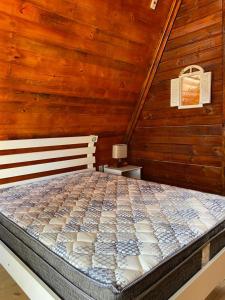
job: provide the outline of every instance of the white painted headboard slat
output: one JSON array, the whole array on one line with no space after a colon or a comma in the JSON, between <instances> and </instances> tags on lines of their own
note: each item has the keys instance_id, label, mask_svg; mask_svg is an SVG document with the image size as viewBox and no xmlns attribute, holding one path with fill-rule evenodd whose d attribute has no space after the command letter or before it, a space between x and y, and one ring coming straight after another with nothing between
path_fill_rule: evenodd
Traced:
<instances>
[{"instance_id":1,"label":"white painted headboard slat","mask_svg":"<svg viewBox=\"0 0 225 300\"><path fill-rule=\"evenodd\" d=\"M0 155L0 183L6 179L12 179L19 176L24 176L33 174L60 170L82 166L85 166L89 169L94 169L95 158L94 154L96 150L95 144L98 138L97 136L92 135L90 136L73 137L34 139L0 141L0 151L10 150L10 154ZM32 149L31 153L14 154L13 151L18 149L25 149L23 150ZM55 146L67 146L71 149L55 150L50 149ZM0 188L6 187L18 184L18 181L13 183L6 183L0 184ZM35 152L33 148L41 148L43 147L50 147L42 151ZM37 179L22 180L20 179L19 183L37 181ZM16 166L12 164L25 163L29 161L29 165L21 166ZM60 161L47 162L45 161L50 159L60 159ZM55 175L49 176L41 175L41 177L55 177ZM79 145L75 148L71 148L71 145ZM86 147L82 146L87 143Z\"/></svg>"},{"instance_id":2,"label":"white painted headboard slat","mask_svg":"<svg viewBox=\"0 0 225 300\"><path fill-rule=\"evenodd\" d=\"M83 158L71 160L63 161L48 163L34 165L21 167L11 168L0 170L0 178L2 179L11 178L16 176L20 176L38 173L43 172L52 171L56 170L69 168L73 167L86 165L95 163L95 157L91 157L93 158Z\"/></svg>"},{"instance_id":3,"label":"white painted headboard slat","mask_svg":"<svg viewBox=\"0 0 225 300\"><path fill-rule=\"evenodd\" d=\"M4 140L0 141L0 150L20 149L31 148L58 146L69 145L84 144L92 142L97 142L97 136L92 135L90 136L70 137L53 138L33 139L13 140Z\"/></svg>"},{"instance_id":4,"label":"white painted headboard slat","mask_svg":"<svg viewBox=\"0 0 225 300\"><path fill-rule=\"evenodd\" d=\"M62 150L46 151L32 153L16 154L4 155L0 156L0 165L8 164L12 164L16 163L34 161L52 159L57 158L74 156L81 155L94 154L96 150L96 147L84 147L80 148Z\"/></svg>"}]
</instances>

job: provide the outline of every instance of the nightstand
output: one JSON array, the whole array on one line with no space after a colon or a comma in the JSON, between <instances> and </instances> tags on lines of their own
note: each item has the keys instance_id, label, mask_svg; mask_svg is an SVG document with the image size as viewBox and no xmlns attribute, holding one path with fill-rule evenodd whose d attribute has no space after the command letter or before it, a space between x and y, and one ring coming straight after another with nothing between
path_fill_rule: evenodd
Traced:
<instances>
[{"instance_id":1,"label":"nightstand","mask_svg":"<svg viewBox=\"0 0 225 300\"><path fill-rule=\"evenodd\" d=\"M121 175L123 176L132 178L137 179L141 179L141 171L142 167L130 165L126 165L128 166L116 167L105 167L104 170L105 173L108 173L116 175Z\"/></svg>"}]
</instances>

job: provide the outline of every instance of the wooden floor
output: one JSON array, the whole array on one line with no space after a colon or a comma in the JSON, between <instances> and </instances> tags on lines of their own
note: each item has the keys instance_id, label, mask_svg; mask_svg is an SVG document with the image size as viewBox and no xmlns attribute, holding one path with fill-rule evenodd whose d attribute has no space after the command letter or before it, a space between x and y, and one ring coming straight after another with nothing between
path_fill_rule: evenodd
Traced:
<instances>
[{"instance_id":1,"label":"wooden floor","mask_svg":"<svg viewBox=\"0 0 225 300\"><path fill-rule=\"evenodd\" d=\"M206 300L225 300L225 280L221 285L216 288L207 298Z\"/></svg>"},{"instance_id":2,"label":"wooden floor","mask_svg":"<svg viewBox=\"0 0 225 300\"><path fill-rule=\"evenodd\" d=\"M9 275L8 275L4 269L0 266L0 300L28 300L28 298L22 291ZM208 296L206 300L225 300L225 281L219 286ZM197 300L199 299L194 299Z\"/></svg>"},{"instance_id":3,"label":"wooden floor","mask_svg":"<svg viewBox=\"0 0 225 300\"><path fill-rule=\"evenodd\" d=\"M28 298L13 280L0 265L0 300L27 300Z\"/></svg>"}]
</instances>

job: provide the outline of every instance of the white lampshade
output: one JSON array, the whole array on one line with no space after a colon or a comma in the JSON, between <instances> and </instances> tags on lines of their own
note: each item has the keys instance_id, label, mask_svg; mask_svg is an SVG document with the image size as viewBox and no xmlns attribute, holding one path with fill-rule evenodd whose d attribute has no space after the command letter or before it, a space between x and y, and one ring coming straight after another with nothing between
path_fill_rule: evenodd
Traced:
<instances>
[{"instance_id":1,"label":"white lampshade","mask_svg":"<svg viewBox=\"0 0 225 300\"><path fill-rule=\"evenodd\" d=\"M112 158L117 159L127 158L127 144L115 144L114 146L113 144L112 157Z\"/></svg>"}]
</instances>

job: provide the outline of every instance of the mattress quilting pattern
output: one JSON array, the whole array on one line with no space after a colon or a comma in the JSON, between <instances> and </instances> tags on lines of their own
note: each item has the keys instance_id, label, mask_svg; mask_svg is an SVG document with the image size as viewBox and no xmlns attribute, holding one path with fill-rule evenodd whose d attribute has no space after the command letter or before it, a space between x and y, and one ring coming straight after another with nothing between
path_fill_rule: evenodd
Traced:
<instances>
[{"instance_id":1,"label":"mattress quilting pattern","mask_svg":"<svg viewBox=\"0 0 225 300\"><path fill-rule=\"evenodd\" d=\"M56 178L0 190L0 212L9 219L25 230L29 234L54 252L77 269L98 282L113 289L121 290L138 278L151 270L208 231L225 218L225 197L203 193L160 184L97 172L83 172L85 173L64 175Z\"/></svg>"}]
</instances>

